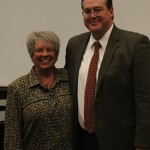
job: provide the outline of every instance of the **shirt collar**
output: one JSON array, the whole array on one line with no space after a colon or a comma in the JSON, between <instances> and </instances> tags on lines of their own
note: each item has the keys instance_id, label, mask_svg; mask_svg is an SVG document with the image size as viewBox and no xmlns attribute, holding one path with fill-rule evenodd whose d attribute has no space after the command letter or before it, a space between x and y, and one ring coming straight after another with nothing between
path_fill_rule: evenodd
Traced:
<instances>
[{"instance_id":1,"label":"shirt collar","mask_svg":"<svg viewBox=\"0 0 150 150\"><path fill-rule=\"evenodd\" d=\"M35 68L34 65L28 75L29 79L29 87L30 87L40 84L39 78L38 77L35 71Z\"/></svg>"},{"instance_id":2,"label":"shirt collar","mask_svg":"<svg viewBox=\"0 0 150 150\"><path fill-rule=\"evenodd\" d=\"M41 82L38 77L35 71L35 68L34 65L28 75L29 79L28 77L29 81L29 87L32 87L37 85L41 85ZM64 69L59 69L55 68L55 78L54 82L56 83L62 81L68 81L67 71Z\"/></svg>"}]
</instances>

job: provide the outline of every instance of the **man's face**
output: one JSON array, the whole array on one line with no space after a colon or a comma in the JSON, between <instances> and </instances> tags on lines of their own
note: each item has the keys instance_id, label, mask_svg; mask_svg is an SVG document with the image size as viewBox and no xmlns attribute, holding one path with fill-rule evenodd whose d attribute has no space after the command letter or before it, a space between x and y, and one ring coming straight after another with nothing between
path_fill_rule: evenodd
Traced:
<instances>
[{"instance_id":1,"label":"man's face","mask_svg":"<svg viewBox=\"0 0 150 150\"><path fill-rule=\"evenodd\" d=\"M103 36L105 34L112 24L113 21L112 18L114 14L113 13L113 9L111 8L112 9L107 8L106 4L106 0L84 0L83 3L83 17L85 26L94 34L92 35L97 34L101 34Z\"/></svg>"}]
</instances>

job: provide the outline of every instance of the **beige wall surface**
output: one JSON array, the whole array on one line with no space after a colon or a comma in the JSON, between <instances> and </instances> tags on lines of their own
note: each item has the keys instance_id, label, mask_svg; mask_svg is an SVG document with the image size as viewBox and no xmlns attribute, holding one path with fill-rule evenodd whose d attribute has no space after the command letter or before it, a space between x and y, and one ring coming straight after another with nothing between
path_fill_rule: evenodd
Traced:
<instances>
[{"instance_id":1,"label":"beige wall surface","mask_svg":"<svg viewBox=\"0 0 150 150\"><path fill-rule=\"evenodd\" d=\"M19 77L23 75L28 73L33 65L28 54L26 47L26 39L29 33L34 31L45 30L52 30L60 37L61 41L60 53L59 58L56 64L57 67L63 67L65 62L65 49L69 38L77 34L87 31L83 24L80 3L81 0L19 0L1 0L0 9L0 86L6 86L14 80ZM115 17L114 21L117 27L136 32L142 33L146 35L150 38L150 16L149 18L150 10L150 0L113 0Z\"/></svg>"}]
</instances>

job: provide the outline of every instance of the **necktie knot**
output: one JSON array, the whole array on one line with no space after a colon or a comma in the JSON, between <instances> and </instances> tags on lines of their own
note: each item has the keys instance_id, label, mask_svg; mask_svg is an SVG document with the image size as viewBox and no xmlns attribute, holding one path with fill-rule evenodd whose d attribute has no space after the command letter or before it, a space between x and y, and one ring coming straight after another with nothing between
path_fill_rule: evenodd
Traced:
<instances>
[{"instance_id":1,"label":"necktie knot","mask_svg":"<svg viewBox=\"0 0 150 150\"><path fill-rule=\"evenodd\" d=\"M101 46L101 44L97 41L95 41L93 45L94 45L95 49L99 49Z\"/></svg>"}]
</instances>

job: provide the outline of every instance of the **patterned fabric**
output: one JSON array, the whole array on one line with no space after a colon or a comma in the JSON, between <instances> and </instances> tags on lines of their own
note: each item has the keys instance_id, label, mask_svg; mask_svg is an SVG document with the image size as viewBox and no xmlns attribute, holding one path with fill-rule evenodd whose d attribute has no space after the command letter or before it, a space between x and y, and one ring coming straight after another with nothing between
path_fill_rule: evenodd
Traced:
<instances>
[{"instance_id":1,"label":"patterned fabric","mask_svg":"<svg viewBox=\"0 0 150 150\"><path fill-rule=\"evenodd\" d=\"M6 108L5 129L5 136L4 140L5 150L72 150L72 118L73 112L71 95L68 84L68 80L67 73L65 69L55 69L55 80L51 89L50 90L41 83L36 75L33 67L30 73L18 79L8 86L8 96Z\"/></svg>"},{"instance_id":2,"label":"patterned fabric","mask_svg":"<svg viewBox=\"0 0 150 150\"><path fill-rule=\"evenodd\" d=\"M96 77L97 68L99 56L99 50L100 46L101 46L99 42L95 42L94 45L95 46L94 53L91 60L89 67L87 80L86 85L85 93L85 97L84 114L84 123L86 130L90 133L94 132L95 128L95 109L94 105L95 95Z\"/></svg>"}]
</instances>

